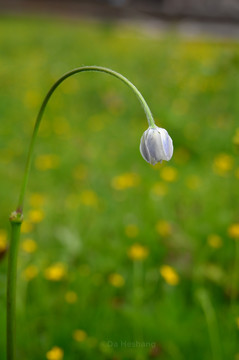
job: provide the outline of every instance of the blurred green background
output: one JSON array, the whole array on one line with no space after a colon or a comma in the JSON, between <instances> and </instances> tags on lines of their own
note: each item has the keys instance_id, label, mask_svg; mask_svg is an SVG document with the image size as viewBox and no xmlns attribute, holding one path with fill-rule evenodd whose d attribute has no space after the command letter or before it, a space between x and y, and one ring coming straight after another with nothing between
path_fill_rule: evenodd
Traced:
<instances>
[{"instance_id":1,"label":"blurred green background","mask_svg":"<svg viewBox=\"0 0 239 360\"><path fill-rule=\"evenodd\" d=\"M19 255L17 301L17 347L18 359L50 360L91 359L115 359L208 360L239 359L239 213L238 203L239 161L238 92L239 46L237 42L197 38L183 38L173 31L162 34L143 30L138 27L107 22L74 21L45 17L20 17L2 16L0 20L0 196L1 202L0 227L0 359L5 360L5 316L7 252L10 231L8 217L17 202L29 143L36 115L43 98L55 80L70 69L84 65L96 65L108 67L123 74L137 86L147 101L155 117L156 124L167 129L174 142L175 154L170 162L151 166L144 161L139 152L140 138L148 126L143 110L132 91L116 79L104 74L94 73L83 73L66 80L53 95L41 124L28 190Z\"/></svg>"}]
</instances>

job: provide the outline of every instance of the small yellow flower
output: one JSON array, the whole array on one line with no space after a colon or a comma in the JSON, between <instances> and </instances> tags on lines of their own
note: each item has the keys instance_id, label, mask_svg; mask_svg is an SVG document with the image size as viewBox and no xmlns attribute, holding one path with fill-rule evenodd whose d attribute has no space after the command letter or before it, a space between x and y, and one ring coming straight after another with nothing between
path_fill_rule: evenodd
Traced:
<instances>
[{"instance_id":1,"label":"small yellow flower","mask_svg":"<svg viewBox=\"0 0 239 360\"><path fill-rule=\"evenodd\" d=\"M235 172L235 176L238 180L239 178L239 168L236 168Z\"/></svg>"},{"instance_id":2,"label":"small yellow flower","mask_svg":"<svg viewBox=\"0 0 239 360\"><path fill-rule=\"evenodd\" d=\"M58 117L56 118L55 118L52 124L53 128L53 130L55 133L55 134L65 138L68 139L71 131L70 125L66 120L66 119L62 117Z\"/></svg>"},{"instance_id":3,"label":"small yellow flower","mask_svg":"<svg viewBox=\"0 0 239 360\"><path fill-rule=\"evenodd\" d=\"M156 230L159 234L159 235L163 237L167 237L171 235L172 231L172 227L171 227L170 223L164 220L161 220L157 222L156 226Z\"/></svg>"},{"instance_id":4,"label":"small yellow flower","mask_svg":"<svg viewBox=\"0 0 239 360\"><path fill-rule=\"evenodd\" d=\"M31 109L35 109L38 105L40 101L40 94L31 90L26 92L24 98L24 102L25 106Z\"/></svg>"},{"instance_id":5,"label":"small yellow flower","mask_svg":"<svg viewBox=\"0 0 239 360\"><path fill-rule=\"evenodd\" d=\"M239 329L239 315L236 319L237 328Z\"/></svg>"},{"instance_id":6,"label":"small yellow flower","mask_svg":"<svg viewBox=\"0 0 239 360\"><path fill-rule=\"evenodd\" d=\"M95 207L99 204L98 203L99 200L97 195L94 191L90 190L85 190L81 192L80 196L80 200L83 205L91 207Z\"/></svg>"},{"instance_id":7,"label":"small yellow flower","mask_svg":"<svg viewBox=\"0 0 239 360\"><path fill-rule=\"evenodd\" d=\"M125 281L122 275L121 275L117 273L113 273L109 275L109 283L115 287L120 287L124 286L125 282Z\"/></svg>"},{"instance_id":8,"label":"small yellow flower","mask_svg":"<svg viewBox=\"0 0 239 360\"><path fill-rule=\"evenodd\" d=\"M128 224L125 228L125 235L126 233L127 237L131 238L134 238L138 236L139 232L138 226L135 224Z\"/></svg>"},{"instance_id":9,"label":"small yellow flower","mask_svg":"<svg viewBox=\"0 0 239 360\"><path fill-rule=\"evenodd\" d=\"M59 166L60 162L60 160L58 156L54 154L46 154L44 155L39 155L37 156L35 161L35 165L38 170L44 171L57 168Z\"/></svg>"},{"instance_id":10,"label":"small yellow flower","mask_svg":"<svg viewBox=\"0 0 239 360\"><path fill-rule=\"evenodd\" d=\"M222 239L219 235L215 234L210 234L212 235L209 235L207 239L209 246L216 249L221 247L222 245Z\"/></svg>"},{"instance_id":11,"label":"small yellow flower","mask_svg":"<svg viewBox=\"0 0 239 360\"><path fill-rule=\"evenodd\" d=\"M65 299L67 303L71 304L76 303L78 299L78 295L73 291L68 291L65 295Z\"/></svg>"},{"instance_id":12,"label":"small yellow flower","mask_svg":"<svg viewBox=\"0 0 239 360\"><path fill-rule=\"evenodd\" d=\"M87 336L86 332L84 330L78 329L74 331L72 337L73 335L73 339L78 342L82 342L86 340Z\"/></svg>"},{"instance_id":13,"label":"small yellow flower","mask_svg":"<svg viewBox=\"0 0 239 360\"><path fill-rule=\"evenodd\" d=\"M38 209L33 209L28 212L28 217L27 215L28 220L32 223L39 223L43 220L44 216L44 212L42 210Z\"/></svg>"},{"instance_id":14,"label":"small yellow flower","mask_svg":"<svg viewBox=\"0 0 239 360\"><path fill-rule=\"evenodd\" d=\"M163 196L167 194L168 190L168 188L166 184L162 182L158 182L154 184L152 188L152 194L158 196Z\"/></svg>"},{"instance_id":15,"label":"small yellow flower","mask_svg":"<svg viewBox=\"0 0 239 360\"><path fill-rule=\"evenodd\" d=\"M0 252L4 252L7 248L7 232L4 230L0 230Z\"/></svg>"},{"instance_id":16,"label":"small yellow flower","mask_svg":"<svg viewBox=\"0 0 239 360\"><path fill-rule=\"evenodd\" d=\"M23 241L21 245L21 247L25 252L29 253L32 253L36 251L37 247L37 243L32 239L30 238L28 238L24 240Z\"/></svg>"},{"instance_id":17,"label":"small yellow flower","mask_svg":"<svg viewBox=\"0 0 239 360\"><path fill-rule=\"evenodd\" d=\"M25 279L29 281L36 277L37 276L39 272L37 267L34 265L30 265L26 268L25 268L22 274Z\"/></svg>"},{"instance_id":18,"label":"small yellow flower","mask_svg":"<svg viewBox=\"0 0 239 360\"><path fill-rule=\"evenodd\" d=\"M235 135L233 137L233 143L238 146L239 144L239 128L237 128L236 131Z\"/></svg>"},{"instance_id":19,"label":"small yellow flower","mask_svg":"<svg viewBox=\"0 0 239 360\"><path fill-rule=\"evenodd\" d=\"M160 267L160 273L161 275L168 284L173 286L178 284L179 282L179 277L177 273L171 266L167 265L164 265Z\"/></svg>"},{"instance_id":20,"label":"small yellow flower","mask_svg":"<svg viewBox=\"0 0 239 360\"><path fill-rule=\"evenodd\" d=\"M33 227L32 223L31 223L28 221L23 221L21 228L21 232L24 234L30 233L32 231Z\"/></svg>"},{"instance_id":21,"label":"small yellow flower","mask_svg":"<svg viewBox=\"0 0 239 360\"><path fill-rule=\"evenodd\" d=\"M239 223L235 223L231 225L230 225L228 229L228 234L231 238L235 239L239 239Z\"/></svg>"},{"instance_id":22,"label":"small yellow flower","mask_svg":"<svg viewBox=\"0 0 239 360\"><path fill-rule=\"evenodd\" d=\"M135 187L139 185L140 179L138 174L134 173L127 173L120 175L113 178L111 183L112 187L116 190L123 190L129 188Z\"/></svg>"},{"instance_id":23,"label":"small yellow flower","mask_svg":"<svg viewBox=\"0 0 239 360\"><path fill-rule=\"evenodd\" d=\"M225 175L232 169L234 161L233 157L230 155L222 153L223 154L219 154L214 160L213 165L213 169L215 173L221 176L223 176Z\"/></svg>"},{"instance_id":24,"label":"small yellow flower","mask_svg":"<svg viewBox=\"0 0 239 360\"><path fill-rule=\"evenodd\" d=\"M178 171L173 167L169 166L164 166L166 167L163 167L160 173L160 175L163 180L167 182L173 182L177 180L178 175Z\"/></svg>"},{"instance_id":25,"label":"small yellow flower","mask_svg":"<svg viewBox=\"0 0 239 360\"><path fill-rule=\"evenodd\" d=\"M40 208L44 205L46 201L46 197L43 195L39 193L32 193L30 196L30 201L29 199L30 205L34 208Z\"/></svg>"},{"instance_id":26,"label":"small yellow flower","mask_svg":"<svg viewBox=\"0 0 239 360\"><path fill-rule=\"evenodd\" d=\"M133 260L143 260L147 257L149 252L147 248L145 246L135 243L137 244L134 244L129 248L128 253L129 258L131 258Z\"/></svg>"},{"instance_id":27,"label":"small yellow flower","mask_svg":"<svg viewBox=\"0 0 239 360\"><path fill-rule=\"evenodd\" d=\"M59 347L58 346L54 346L51 350L47 352L46 356L47 360L62 360L64 355L64 354L63 350Z\"/></svg>"},{"instance_id":28,"label":"small yellow flower","mask_svg":"<svg viewBox=\"0 0 239 360\"><path fill-rule=\"evenodd\" d=\"M59 281L63 279L66 276L67 272L65 265L62 263L57 263L52 265L45 270L44 275L47 280L54 281Z\"/></svg>"}]
</instances>

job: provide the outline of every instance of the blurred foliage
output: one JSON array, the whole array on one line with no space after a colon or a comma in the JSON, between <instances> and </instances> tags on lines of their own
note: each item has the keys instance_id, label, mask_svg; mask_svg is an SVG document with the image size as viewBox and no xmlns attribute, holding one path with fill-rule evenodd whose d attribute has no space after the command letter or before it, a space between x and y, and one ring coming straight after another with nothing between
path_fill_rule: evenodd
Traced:
<instances>
[{"instance_id":1,"label":"blurred foliage","mask_svg":"<svg viewBox=\"0 0 239 360\"><path fill-rule=\"evenodd\" d=\"M172 161L155 166L148 165L141 157L139 151L140 138L147 125L144 113L135 96L126 86L105 74L87 73L77 75L62 84L51 99L40 129L28 190L19 256L17 308L17 342L19 359L108 359L215 360L239 358L239 268L239 215L238 200L239 158L238 92L239 43L197 39L183 39L173 32L162 35L135 27L110 23L83 22L31 17L0 17L0 113L1 117L0 142L1 211L0 216L0 360L5 359L5 310L6 256L9 233L8 214L15 208L34 120L43 97L56 79L68 70L81 65L98 65L112 68L129 78L143 94L155 117L157 125L166 128L174 141L175 153Z\"/></svg>"}]
</instances>

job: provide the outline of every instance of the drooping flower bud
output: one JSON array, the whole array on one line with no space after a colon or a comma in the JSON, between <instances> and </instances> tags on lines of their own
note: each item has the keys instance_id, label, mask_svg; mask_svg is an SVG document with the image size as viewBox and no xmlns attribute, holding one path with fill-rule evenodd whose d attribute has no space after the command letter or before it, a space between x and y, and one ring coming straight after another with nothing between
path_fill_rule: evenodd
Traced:
<instances>
[{"instance_id":1,"label":"drooping flower bud","mask_svg":"<svg viewBox=\"0 0 239 360\"><path fill-rule=\"evenodd\" d=\"M157 127L149 127L144 133L141 139L140 150L141 154L145 160L149 163L153 165L164 160L169 161L173 154L173 143L171 138L166 130L162 128Z\"/></svg>"}]
</instances>

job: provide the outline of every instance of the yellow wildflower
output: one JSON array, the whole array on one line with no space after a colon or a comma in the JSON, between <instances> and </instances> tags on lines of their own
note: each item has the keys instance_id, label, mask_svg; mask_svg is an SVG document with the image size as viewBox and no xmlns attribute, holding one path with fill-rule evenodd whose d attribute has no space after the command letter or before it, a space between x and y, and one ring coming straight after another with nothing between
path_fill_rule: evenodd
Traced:
<instances>
[{"instance_id":1,"label":"yellow wildflower","mask_svg":"<svg viewBox=\"0 0 239 360\"><path fill-rule=\"evenodd\" d=\"M162 196L166 195L168 191L168 188L166 184L162 182L158 182L153 185L152 190L153 195Z\"/></svg>"},{"instance_id":2,"label":"yellow wildflower","mask_svg":"<svg viewBox=\"0 0 239 360\"><path fill-rule=\"evenodd\" d=\"M237 128L236 131L235 135L233 137L233 143L238 146L239 144L239 128Z\"/></svg>"},{"instance_id":3,"label":"yellow wildflower","mask_svg":"<svg viewBox=\"0 0 239 360\"><path fill-rule=\"evenodd\" d=\"M138 186L140 181L139 175L135 173L124 173L124 174L116 176L113 178L111 183L112 187L116 190L123 190L129 188Z\"/></svg>"},{"instance_id":4,"label":"yellow wildflower","mask_svg":"<svg viewBox=\"0 0 239 360\"><path fill-rule=\"evenodd\" d=\"M31 109L34 108L34 109L39 105L40 99L40 94L31 90L26 92L24 98L24 102L25 106Z\"/></svg>"},{"instance_id":5,"label":"yellow wildflower","mask_svg":"<svg viewBox=\"0 0 239 360\"><path fill-rule=\"evenodd\" d=\"M31 280L37 276L39 272L37 267L34 265L31 265L27 266L24 270L22 274L25 279L29 281L30 280Z\"/></svg>"},{"instance_id":6,"label":"yellow wildflower","mask_svg":"<svg viewBox=\"0 0 239 360\"><path fill-rule=\"evenodd\" d=\"M235 172L235 176L238 180L239 178L239 168L236 168Z\"/></svg>"},{"instance_id":7,"label":"yellow wildflower","mask_svg":"<svg viewBox=\"0 0 239 360\"><path fill-rule=\"evenodd\" d=\"M70 304L76 303L78 299L78 298L77 294L73 291L68 291L67 293L66 291L65 298L66 302Z\"/></svg>"},{"instance_id":8,"label":"yellow wildflower","mask_svg":"<svg viewBox=\"0 0 239 360\"><path fill-rule=\"evenodd\" d=\"M231 155L226 154L222 153L223 154L219 154L214 160L213 165L213 169L216 174L223 176L225 175L232 169L234 160Z\"/></svg>"},{"instance_id":9,"label":"yellow wildflower","mask_svg":"<svg viewBox=\"0 0 239 360\"><path fill-rule=\"evenodd\" d=\"M24 240L23 241L21 245L21 247L25 252L29 253L32 253L36 251L37 247L37 243L32 239L30 238L28 238Z\"/></svg>"},{"instance_id":10,"label":"yellow wildflower","mask_svg":"<svg viewBox=\"0 0 239 360\"><path fill-rule=\"evenodd\" d=\"M239 315L236 319L236 323L239 330Z\"/></svg>"},{"instance_id":11,"label":"yellow wildflower","mask_svg":"<svg viewBox=\"0 0 239 360\"><path fill-rule=\"evenodd\" d=\"M115 287L120 287L124 286L125 282L125 281L122 275L121 275L117 273L113 273L109 275L109 283Z\"/></svg>"},{"instance_id":12,"label":"yellow wildflower","mask_svg":"<svg viewBox=\"0 0 239 360\"><path fill-rule=\"evenodd\" d=\"M130 238L134 238L138 236L139 230L137 225L135 224L128 224L125 228L125 234L128 235L126 236Z\"/></svg>"},{"instance_id":13,"label":"yellow wildflower","mask_svg":"<svg viewBox=\"0 0 239 360\"><path fill-rule=\"evenodd\" d=\"M167 265L164 265L160 267L160 273L161 275L168 284L173 286L178 284L179 282L179 277L177 273L171 266Z\"/></svg>"},{"instance_id":14,"label":"yellow wildflower","mask_svg":"<svg viewBox=\"0 0 239 360\"><path fill-rule=\"evenodd\" d=\"M83 190L80 195L80 200L83 205L91 207L95 207L99 204L98 203L99 200L97 195L94 191L90 190Z\"/></svg>"},{"instance_id":15,"label":"yellow wildflower","mask_svg":"<svg viewBox=\"0 0 239 360\"><path fill-rule=\"evenodd\" d=\"M44 275L47 280L54 281L59 281L63 279L66 275L67 271L65 265L62 263L57 263L52 265L45 270Z\"/></svg>"},{"instance_id":16,"label":"yellow wildflower","mask_svg":"<svg viewBox=\"0 0 239 360\"><path fill-rule=\"evenodd\" d=\"M76 329L73 333L73 335L72 335L74 340L78 342L82 342L86 340L87 336L86 332L85 331L80 329Z\"/></svg>"},{"instance_id":17,"label":"yellow wildflower","mask_svg":"<svg viewBox=\"0 0 239 360\"><path fill-rule=\"evenodd\" d=\"M47 352L46 356L47 360L62 360L64 355L64 354L63 350L59 347L58 346L54 346L52 349Z\"/></svg>"},{"instance_id":18,"label":"yellow wildflower","mask_svg":"<svg viewBox=\"0 0 239 360\"><path fill-rule=\"evenodd\" d=\"M239 239L239 223L235 223L231 225L230 225L228 229L228 234L230 237L235 239Z\"/></svg>"},{"instance_id":19,"label":"yellow wildflower","mask_svg":"<svg viewBox=\"0 0 239 360\"><path fill-rule=\"evenodd\" d=\"M44 216L44 212L42 210L38 209L33 209L28 212L28 217L27 215L28 220L32 223L39 223L43 220Z\"/></svg>"},{"instance_id":20,"label":"yellow wildflower","mask_svg":"<svg viewBox=\"0 0 239 360\"><path fill-rule=\"evenodd\" d=\"M7 248L7 232L4 230L0 230L0 252L4 252Z\"/></svg>"},{"instance_id":21,"label":"yellow wildflower","mask_svg":"<svg viewBox=\"0 0 239 360\"><path fill-rule=\"evenodd\" d=\"M59 118L55 118L52 124L54 133L62 137L67 138L69 137L71 131L70 126L70 125L66 120L66 119L62 117L57 117Z\"/></svg>"},{"instance_id":22,"label":"yellow wildflower","mask_svg":"<svg viewBox=\"0 0 239 360\"><path fill-rule=\"evenodd\" d=\"M209 246L216 249L221 247L222 245L222 239L219 235L215 234L210 234L212 235L209 235L207 239Z\"/></svg>"},{"instance_id":23,"label":"yellow wildflower","mask_svg":"<svg viewBox=\"0 0 239 360\"><path fill-rule=\"evenodd\" d=\"M175 167L168 166L164 166L166 167L163 167L160 173L161 178L165 181L169 182L173 182L177 180L178 174L177 169L173 168Z\"/></svg>"},{"instance_id":24,"label":"yellow wildflower","mask_svg":"<svg viewBox=\"0 0 239 360\"><path fill-rule=\"evenodd\" d=\"M157 222L156 226L156 230L162 237L166 237L170 236L172 232L172 228L169 222L168 222L164 220L161 220Z\"/></svg>"},{"instance_id":25,"label":"yellow wildflower","mask_svg":"<svg viewBox=\"0 0 239 360\"><path fill-rule=\"evenodd\" d=\"M147 248L144 246L140 244L135 243L129 248L128 253L129 258L131 258L133 260L143 260L147 257L149 252Z\"/></svg>"},{"instance_id":26,"label":"yellow wildflower","mask_svg":"<svg viewBox=\"0 0 239 360\"><path fill-rule=\"evenodd\" d=\"M43 206L46 200L46 197L43 195L39 193L32 193L30 196L30 201L29 199L30 205L34 208L39 208Z\"/></svg>"},{"instance_id":27,"label":"yellow wildflower","mask_svg":"<svg viewBox=\"0 0 239 360\"><path fill-rule=\"evenodd\" d=\"M25 234L30 233L32 231L33 227L32 223L31 223L28 221L23 221L21 228L21 232Z\"/></svg>"},{"instance_id":28,"label":"yellow wildflower","mask_svg":"<svg viewBox=\"0 0 239 360\"><path fill-rule=\"evenodd\" d=\"M35 165L38 170L45 171L50 169L54 169L58 167L60 162L60 160L58 156L54 154L47 154L43 155L39 155L37 156L35 161Z\"/></svg>"}]
</instances>

